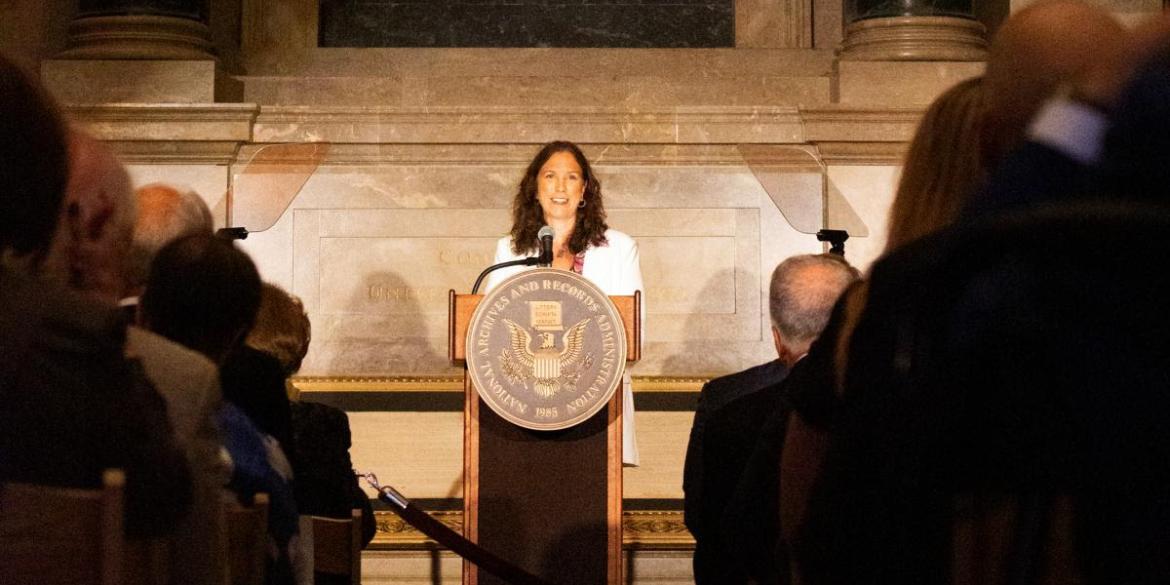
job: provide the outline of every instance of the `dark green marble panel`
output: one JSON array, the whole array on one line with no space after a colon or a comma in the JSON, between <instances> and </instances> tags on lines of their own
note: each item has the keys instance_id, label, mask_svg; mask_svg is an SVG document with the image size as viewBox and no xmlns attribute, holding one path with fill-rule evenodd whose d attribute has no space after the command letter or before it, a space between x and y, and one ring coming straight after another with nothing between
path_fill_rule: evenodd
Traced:
<instances>
[{"instance_id":1,"label":"dark green marble panel","mask_svg":"<svg viewBox=\"0 0 1170 585\"><path fill-rule=\"evenodd\" d=\"M577 47L640 48L705 48L734 46L734 0L320 0L319 45L323 47Z\"/></svg>"},{"instance_id":2,"label":"dark green marble panel","mask_svg":"<svg viewBox=\"0 0 1170 585\"><path fill-rule=\"evenodd\" d=\"M153 15L172 16L201 21L206 23L209 11L209 0L80 0L78 16L137 15Z\"/></svg>"}]
</instances>

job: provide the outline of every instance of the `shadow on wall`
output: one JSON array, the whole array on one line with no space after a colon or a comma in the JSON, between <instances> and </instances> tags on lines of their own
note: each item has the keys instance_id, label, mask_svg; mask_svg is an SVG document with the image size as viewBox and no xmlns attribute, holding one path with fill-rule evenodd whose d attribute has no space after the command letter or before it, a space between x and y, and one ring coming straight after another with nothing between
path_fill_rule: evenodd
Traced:
<instances>
[{"instance_id":1,"label":"shadow on wall","mask_svg":"<svg viewBox=\"0 0 1170 585\"><path fill-rule=\"evenodd\" d=\"M711 323L719 317L704 312L701 299L710 298L726 287L726 281L734 281L736 275L734 269L725 269L720 271L705 284L699 296L700 300L684 314L670 315L661 315L660 319L686 319L686 323L681 329L681 339L665 345L677 352L662 361L662 373L671 376L682 376L722 374L740 370L756 364L750 355L741 355L742 345L737 343L733 337L733 321L728 319L726 327L713 328ZM648 287L648 305L653 306L653 289Z\"/></svg>"},{"instance_id":2,"label":"shadow on wall","mask_svg":"<svg viewBox=\"0 0 1170 585\"><path fill-rule=\"evenodd\" d=\"M452 375L452 369L445 353L437 350L446 346L446 337L439 339L428 336L427 315L422 312L417 291L400 275L389 270L368 274L359 288L351 293L346 313L315 316L330 329L321 334L324 368L314 368L314 372L322 370L329 375Z\"/></svg>"}]
</instances>

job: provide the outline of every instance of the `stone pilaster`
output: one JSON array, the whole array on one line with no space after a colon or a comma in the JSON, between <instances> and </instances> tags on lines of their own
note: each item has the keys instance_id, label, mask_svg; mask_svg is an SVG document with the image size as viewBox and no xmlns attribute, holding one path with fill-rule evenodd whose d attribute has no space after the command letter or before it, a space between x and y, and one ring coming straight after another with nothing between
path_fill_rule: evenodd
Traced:
<instances>
[{"instance_id":1,"label":"stone pilaster","mask_svg":"<svg viewBox=\"0 0 1170 585\"><path fill-rule=\"evenodd\" d=\"M844 0L845 36L841 49L841 59L846 60L877 61L983 61L986 57L986 28L973 17L971 0Z\"/></svg>"},{"instance_id":2,"label":"stone pilaster","mask_svg":"<svg viewBox=\"0 0 1170 585\"><path fill-rule=\"evenodd\" d=\"M61 102L68 104L134 103L209 103L217 101L236 101L240 93L237 82L220 70L211 40L208 0L80 0L75 18L70 24L66 50L53 59L42 62L42 81Z\"/></svg>"}]
</instances>

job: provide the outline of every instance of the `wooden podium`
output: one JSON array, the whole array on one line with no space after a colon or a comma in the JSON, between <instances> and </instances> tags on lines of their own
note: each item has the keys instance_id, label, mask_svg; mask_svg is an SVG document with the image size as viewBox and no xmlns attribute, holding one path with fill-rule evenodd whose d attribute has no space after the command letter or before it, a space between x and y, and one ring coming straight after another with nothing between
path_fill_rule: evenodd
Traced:
<instances>
[{"instance_id":1,"label":"wooden podium","mask_svg":"<svg viewBox=\"0 0 1170 585\"><path fill-rule=\"evenodd\" d=\"M561 431L532 431L506 421L483 403L465 370L464 451L464 536L523 569L557 584L572 585L622 584L622 389L620 385L607 405L586 421ZM460 295L449 292L449 358L465 366L467 329L483 295ZM609 297L618 309L627 343L627 365L641 358L640 292L634 295ZM464 585L497 585L505 582L465 561L463 580Z\"/></svg>"}]
</instances>

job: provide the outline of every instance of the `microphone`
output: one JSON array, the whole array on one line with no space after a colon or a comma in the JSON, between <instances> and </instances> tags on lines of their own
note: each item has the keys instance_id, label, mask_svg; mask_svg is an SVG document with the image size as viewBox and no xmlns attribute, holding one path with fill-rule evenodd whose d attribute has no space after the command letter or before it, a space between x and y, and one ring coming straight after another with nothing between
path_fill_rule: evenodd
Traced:
<instances>
[{"instance_id":1,"label":"microphone","mask_svg":"<svg viewBox=\"0 0 1170 585\"><path fill-rule=\"evenodd\" d=\"M538 265L546 267L551 265L553 258L552 245L553 247L554 229L545 224L538 232L538 238L540 242L541 249Z\"/></svg>"},{"instance_id":2,"label":"microphone","mask_svg":"<svg viewBox=\"0 0 1170 585\"><path fill-rule=\"evenodd\" d=\"M552 251L552 245L554 234L554 229L546 225L538 230L538 237L541 247L540 255L536 257L526 257L516 260L507 261L487 267L480 274L476 280L471 293L476 295L485 277L495 270L511 266L529 266L538 265L547 267L551 265L553 256Z\"/></svg>"}]
</instances>

